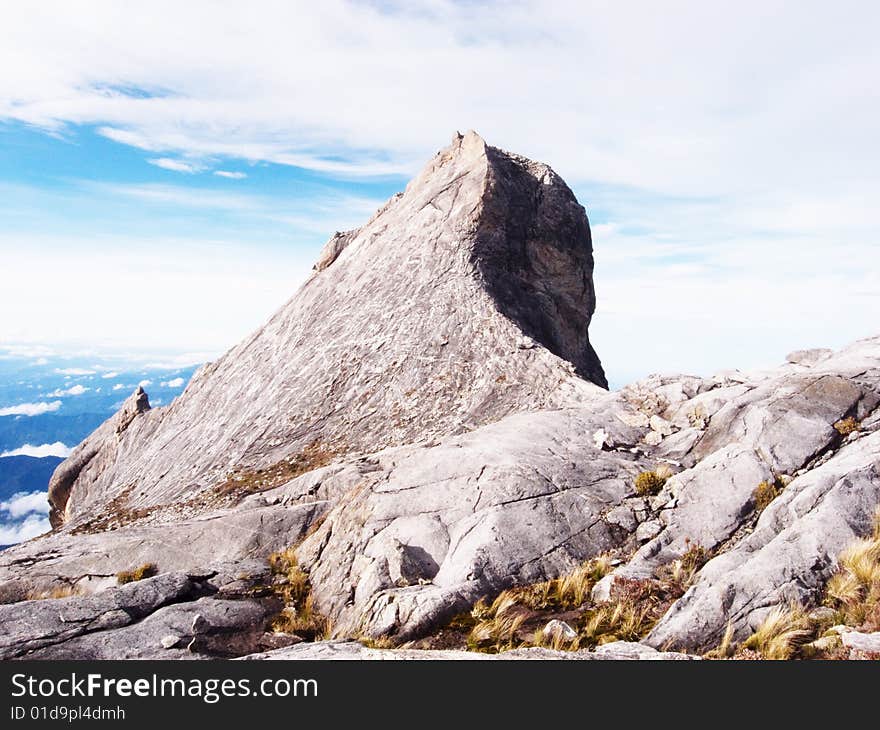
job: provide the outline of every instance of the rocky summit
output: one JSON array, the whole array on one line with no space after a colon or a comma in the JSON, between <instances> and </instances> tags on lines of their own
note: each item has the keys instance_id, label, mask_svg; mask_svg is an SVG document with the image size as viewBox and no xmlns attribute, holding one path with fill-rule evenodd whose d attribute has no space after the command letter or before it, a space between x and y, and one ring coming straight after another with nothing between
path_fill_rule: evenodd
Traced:
<instances>
[{"instance_id":1,"label":"rocky summit","mask_svg":"<svg viewBox=\"0 0 880 730\"><path fill-rule=\"evenodd\" d=\"M53 526L91 519L115 498L127 509L160 511L191 500L210 501L229 478L248 480L260 469L283 479L288 461L304 453L309 461L464 433L515 412L572 405L589 400L607 382L587 333L595 305L592 247L586 214L568 187L549 167L488 146L476 133L455 137L400 194L393 197L362 228L334 235L322 251L312 276L262 329L196 374L182 395L167 408L150 409L143 393L134 394L117 417L80 445L49 486Z\"/></svg>"},{"instance_id":2,"label":"rocky summit","mask_svg":"<svg viewBox=\"0 0 880 730\"><path fill-rule=\"evenodd\" d=\"M872 656L880 652L880 521L880 337L864 339L840 351L803 349L776 368L754 372L725 371L711 376L655 375L611 393L588 334L595 303L591 238L586 214L564 182L547 166L489 146L473 132L458 136L361 228L332 236L307 282L264 327L199 373L171 405L153 409L140 389L57 468L50 485L53 532L0 553L0 658L413 658L502 656L506 658L647 659L713 657Z\"/></svg>"}]
</instances>

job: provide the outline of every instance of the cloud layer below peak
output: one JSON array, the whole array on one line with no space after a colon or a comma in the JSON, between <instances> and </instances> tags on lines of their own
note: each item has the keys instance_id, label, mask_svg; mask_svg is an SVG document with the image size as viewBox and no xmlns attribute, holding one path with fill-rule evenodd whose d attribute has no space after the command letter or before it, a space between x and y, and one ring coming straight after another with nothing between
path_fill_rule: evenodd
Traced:
<instances>
[{"instance_id":1,"label":"cloud layer below peak","mask_svg":"<svg viewBox=\"0 0 880 730\"><path fill-rule=\"evenodd\" d=\"M60 409L62 402L57 400L52 402L24 403L6 407L0 408L0 416L36 416L56 411Z\"/></svg>"},{"instance_id":2,"label":"cloud layer below peak","mask_svg":"<svg viewBox=\"0 0 880 730\"><path fill-rule=\"evenodd\" d=\"M70 455L72 449L59 441L49 444L36 445L26 444L18 448L0 453L0 458L19 456L27 456L39 458L50 457L60 457L65 458Z\"/></svg>"}]
</instances>

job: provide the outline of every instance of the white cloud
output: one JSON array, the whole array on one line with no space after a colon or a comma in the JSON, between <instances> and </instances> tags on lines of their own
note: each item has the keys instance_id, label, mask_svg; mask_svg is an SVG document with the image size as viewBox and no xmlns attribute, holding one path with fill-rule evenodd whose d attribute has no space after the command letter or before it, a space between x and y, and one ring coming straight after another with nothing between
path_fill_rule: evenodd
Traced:
<instances>
[{"instance_id":1,"label":"white cloud","mask_svg":"<svg viewBox=\"0 0 880 730\"><path fill-rule=\"evenodd\" d=\"M41 357L34 361L32 365L39 366L43 366L47 364L48 364L49 360L47 358Z\"/></svg>"},{"instance_id":2,"label":"white cloud","mask_svg":"<svg viewBox=\"0 0 880 730\"><path fill-rule=\"evenodd\" d=\"M147 387L151 385L153 381L149 379L142 379L138 384L139 387L143 388Z\"/></svg>"},{"instance_id":3,"label":"white cloud","mask_svg":"<svg viewBox=\"0 0 880 730\"><path fill-rule=\"evenodd\" d=\"M754 0L718 8L704 4L640 5L638 19L626 5L532 0L505 4L434 1L415 10L403 4L342 2L271 4L263 13L229 6L219 13L207 2L176 3L156 1L147 19L108 3L90 13L61 2L48 19L27 2L7 12L1 61L17 71L0 81L0 114L58 131L66 122L103 124L107 137L147 150L186 158L222 156L296 164L327 171L369 173L410 170L456 128L472 126L511 149L557 161L566 175L657 188L696 191L741 190L743 183L771 188L784 181L802 185L805 170L813 181L832 179L824 171L866 177L877 165L870 132L877 127L878 104L862 89L876 74L876 7L862 3L843 13L814 1L792 8ZM231 26L240 30L233 45L228 42ZM461 84L478 72L481 83ZM289 43L290 28L296 28L297 43Z\"/></svg>"},{"instance_id":4,"label":"white cloud","mask_svg":"<svg viewBox=\"0 0 880 730\"><path fill-rule=\"evenodd\" d=\"M163 381L159 384L163 387L172 388L179 388L183 386L185 382L184 378L178 377L167 381Z\"/></svg>"},{"instance_id":5,"label":"white cloud","mask_svg":"<svg viewBox=\"0 0 880 730\"><path fill-rule=\"evenodd\" d=\"M117 391L123 389L125 386L122 384L115 384L112 389L113 391Z\"/></svg>"},{"instance_id":6,"label":"white cloud","mask_svg":"<svg viewBox=\"0 0 880 730\"><path fill-rule=\"evenodd\" d=\"M51 456L66 458L71 453L72 449L60 441L49 444L36 445L25 444L21 447L0 453L0 458L16 456L28 456L40 458Z\"/></svg>"},{"instance_id":7,"label":"white cloud","mask_svg":"<svg viewBox=\"0 0 880 730\"><path fill-rule=\"evenodd\" d=\"M66 389L58 389L46 395L46 397L53 397L53 398L69 396L76 396L81 395L90 390L91 389L80 384L76 384Z\"/></svg>"},{"instance_id":8,"label":"white cloud","mask_svg":"<svg viewBox=\"0 0 880 730\"><path fill-rule=\"evenodd\" d=\"M68 376L83 376L94 375L95 371L90 369L78 368L65 368L61 369L56 369L55 371L56 373Z\"/></svg>"},{"instance_id":9,"label":"white cloud","mask_svg":"<svg viewBox=\"0 0 880 730\"><path fill-rule=\"evenodd\" d=\"M59 410L62 404L61 400L52 402L24 403L8 407L0 408L0 416L35 416Z\"/></svg>"},{"instance_id":10,"label":"white cloud","mask_svg":"<svg viewBox=\"0 0 880 730\"><path fill-rule=\"evenodd\" d=\"M0 116L62 132L67 124L96 124L107 138L146 151L151 158L234 167L241 161L300 165L340 175L410 173L458 129L476 128L492 143L551 163L572 185L594 218L598 309L591 334L610 371L620 372L652 351L650 368L708 368L721 358L781 355L795 337L800 345L838 344L875 331L880 272L875 243L879 232L872 206L878 190L880 99L871 93L880 63L875 34L880 6L868 3L828 3L640 4L637 14L626 4L527 0L503 4L436 1L426 4L321 2L271 5L271 23L252 8L155 1L147 18L107 2L91 12L60 2L50 14L23 2L4 11L0 63L17 71L0 77ZM25 243L9 237L0 292L0 311L27 310L29 323L4 323L0 338L26 341L31 331L62 341L73 327L81 340L98 331L121 342L133 332L155 346L171 344L217 352L259 324L307 274L316 250L247 249L222 240L197 246L130 240L118 244L125 256L90 256L87 238L50 245L30 235ZM282 210L257 198L181 186L117 185L113 195L145 203L276 218L301 231L344 229L346 210ZM66 302L66 321L30 282L60 291L71 278L84 282L82 300ZM145 275L163 292L162 300L131 301ZM230 45L229 27L241 30Z\"/></svg>"},{"instance_id":11,"label":"white cloud","mask_svg":"<svg viewBox=\"0 0 880 730\"><path fill-rule=\"evenodd\" d=\"M0 545L12 545L32 538L42 534L50 530L50 526L48 518L35 514L31 514L22 521L18 523L0 524Z\"/></svg>"},{"instance_id":12,"label":"white cloud","mask_svg":"<svg viewBox=\"0 0 880 730\"><path fill-rule=\"evenodd\" d=\"M259 213L264 214L268 211L266 203L256 196L221 192L178 185L162 184L86 184L85 189L131 198L145 203L162 204L170 204L176 207L183 207L216 210Z\"/></svg>"},{"instance_id":13,"label":"white cloud","mask_svg":"<svg viewBox=\"0 0 880 730\"><path fill-rule=\"evenodd\" d=\"M118 377L120 373L115 371L104 373L101 377L105 379L109 379Z\"/></svg>"},{"instance_id":14,"label":"white cloud","mask_svg":"<svg viewBox=\"0 0 880 730\"><path fill-rule=\"evenodd\" d=\"M215 170L212 174L229 179L235 179L235 180L247 178L247 174L243 172L237 171Z\"/></svg>"},{"instance_id":15,"label":"white cloud","mask_svg":"<svg viewBox=\"0 0 880 730\"><path fill-rule=\"evenodd\" d=\"M12 519L17 519L31 513L48 513L47 492L38 492L28 493L20 492L12 495L8 500L0 502L0 512L6 512Z\"/></svg>"},{"instance_id":16,"label":"white cloud","mask_svg":"<svg viewBox=\"0 0 880 730\"><path fill-rule=\"evenodd\" d=\"M193 164L180 160L165 158L148 159L149 164L171 171L192 174L198 172L199 168Z\"/></svg>"},{"instance_id":17,"label":"white cloud","mask_svg":"<svg viewBox=\"0 0 880 730\"><path fill-rule=\"evenodd\" d=\"M1 359L21 358L30 359L54 354L54 350L47 346L42 344L22 343L15 343L11 344L0 344Z\"/></svg>"},{"instance_id":18,"label":"white cloud","mask_svg":"<svg viewBox=\"0 0 880 730\"><path fill-rule=\"evenodd\" d=\"M156 359L146 362L143 366L145 370L174 370L199 364L211 359L215 354L207 352L199 352L197 353L184 353L176 355L165 356L162 360Z\"/></svg>"}]
</instances>

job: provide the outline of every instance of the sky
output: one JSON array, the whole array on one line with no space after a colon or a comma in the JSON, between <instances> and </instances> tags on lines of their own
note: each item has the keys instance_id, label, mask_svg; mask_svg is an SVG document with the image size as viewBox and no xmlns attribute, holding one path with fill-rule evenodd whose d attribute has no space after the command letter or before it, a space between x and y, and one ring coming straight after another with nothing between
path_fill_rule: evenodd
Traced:
<instances>
[{"instance_id":1,"label":"sky","mask_svg":"<svg viewBox=\"0 0 880 730\"><path fill-rule=\"evenodd\" d=\"M333 232L361 224L459 130L476 129L489 143L549 163L570 184L592 220L598 304L590 336L614 385L654 372L710 373L721 368L756 368L781 362L790 349L843 344L879 332L880 259L875 246L879 226L868 202L879 198L880 46L876 42L880 6L863 2L446 2L90 2L9 3L0 26L0 342L7 347L159 352L189 360L218 355L262 323L305 279L322 244Z\"/></svg>"}]
</instances>

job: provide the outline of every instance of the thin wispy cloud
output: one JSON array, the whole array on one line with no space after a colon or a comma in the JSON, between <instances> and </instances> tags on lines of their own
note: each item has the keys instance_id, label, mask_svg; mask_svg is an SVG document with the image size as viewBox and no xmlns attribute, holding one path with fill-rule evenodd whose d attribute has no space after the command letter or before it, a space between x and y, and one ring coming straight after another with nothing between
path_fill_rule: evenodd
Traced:
<instances>
[{"instance_id":1,"label":"thin wispy cloud","mask_svg":"<svg viewBox=\"0 0 880 730\"><path fill-rule=\"evenodd\" d=\"M251 195L226 193L214 190L162 184L102 184L86 183L83 187L106 193L135 199L142 202L170 205L182 208L197 208L243 212L255 212L267 209L265 203L256 196Z\"/></svg>"},{"instance_id":2,"label":"thin wispy cloud","mask_svg":"<svg viewBox=\"0 0 880 730\"><path fill-rule=\"evenodd\" d=\"M308 197L286 200L256 193L230 192L208 188L167 184L96 183L84 180L80 186L87 192L132 199L142 203L175 210L214 211L237 215L243 218L286 224L290 229L330 236L335 230L353 227L361 223L385 203L385 198L374 198L350 194L325 187L312 190Z\"/></svg>"},{"instance_id":3,"label":"thin wispy cloud","mask_svg":"<svg viewBox=\"0 0 880 730\"><path fill-rule=\"evenodd\" d=\"M166 170L189 174L193 174L199 171L200 167L186 161L168 158L155 158L146 160L151 164L155 166Z\"/></svg>"},{"instance_id":4,"label":"thin wispy cloud","mask_svg":"<svg viewBox=\"0 0 880 730\"><path fill-rule=\"evenodd\" d=\"M877 234L880 99L871 93L880 65L875 35L880 8L864 3L841 3L640 4L637 13L624 4L529 0L502 4L435 0L428 4L329 2L228 6L219 14L207 3L158 2L136 20L116 3L94 5L100 24L69 2L56 4L51 15L26 3L10 5L0 29L0 62L17 72L0 77L0 118L64 137L82 129L179 175L174 181L143 163L144 176L112 175L102 182L73 181L65 192L73 209L92 196L121 211L101 256L85 257L91 232L64 232L67 241L49 245L34 231L17 231L5 242L0 305L29 312L30 322L3 322L0 339L24 342L36 330L47 339L85 325L120 340L132 332L156 342L220 352L267 316L307 276L322 236L363 223L382 201L351 188L351 180L405 180L459 129L476 128L490 143L548 162L571 184L593 222L598 307L591 335L609 372L641 372L645 367L701 369L740 357L779 358L790 345L836 345L874 331L880 262L874 253ZM140 239L124 230L134 210L165 225L183 220L179 242ZM3 217L38 221L58 198L23 188ZM37 300L31 282L42 281L46 291L61 292L73 273L84 283L82 302ZM278 196L266 193L284 176L277 166L304 169L325 188L303 191L301 178ZM168 301L127 296L148 276ZM653 352L651 365L643 364L636 341ZM228 42L228 27L241 30L235 45ZM211 60L210 75L193 58ZM125 249L128 261L105 253ZM58 321L62 305L75 315Z\"/></svg>"},{"instance_id":5,"label":"thin wispy cloud","mask_svg":"<svg viewBox=\"0 0 880 730\"><path fill-rule=\"evenodd\" d=\"M228 7L218 14L209 3L152 3L149 17L135 17L110 3L100 6L101 23L85 23L78 7L57 4L50 24L41 9L20 3L6 13L2 61L18 71L0 82L0 115L53 129L69 124L98 123L110 139L173 159L218 156L296 165L333 173L408 173L454 129L471 125L501 144L535 156L559 160L564 175L690 193L742 190L742 185L804 184L804 174L835 170L866 179L876 166L870 136L878 120L878 104L861 90L877 60L873 34L879 10L859 2L846 11L815 2L788 5L750 1L720 8L694 4L640 6L638 23L627 6L537 0L498 5L437 0L417 13L403 5L329 1L315 5L270 5L273 23L251 8ZM808 145L840 124L834 109L847 108L847 132ZM172 21L184 43L158 43ZM192 57L211 59L211 74L205 74ZM241 29L236 44L228 43L228 27ZM140 93L118 93L119 80ZM462 84L479 69L480 83ZM297 43L289 43L289 28L297 27Z\"/></svg>"},{"instance_id":6,"label":"thin wispy cloud","mask_svg":"<svg viewBox=\"0 0 880 730\"><path fill-rule=\"evenodd\" d=\"M17 343L2 343L0 346L0 359L26 359L37 358L45 361L38 364L47 364L48 361L45 356L54 355L55 351L52 347L41 344Z\"/></svg>"}]
</instances>

